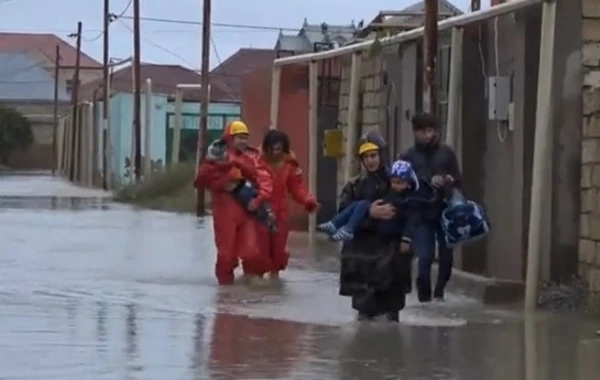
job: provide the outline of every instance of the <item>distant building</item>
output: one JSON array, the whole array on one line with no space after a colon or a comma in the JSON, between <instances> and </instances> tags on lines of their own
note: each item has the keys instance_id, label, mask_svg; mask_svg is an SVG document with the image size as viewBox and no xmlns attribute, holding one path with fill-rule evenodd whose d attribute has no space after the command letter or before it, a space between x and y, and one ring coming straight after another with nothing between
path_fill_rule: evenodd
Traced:
<instances>
[{"instance_id":1,"label":"distant building","mask_svg":"<svg viewBox=\"0 0 600 380\"><path fill-rule=\"evenodd\" d=\"M424 25L425 17L425 2L422 1L398 11L389 11L383 10L367 25L363 28L362 21L359 24L361 30L357 33L357 37L362 38L367 38L371 37L378 32L388 32L392 34L420 27ZM463 12L447 0L438 0L438 20L441 20L463 14Z\"/></svg>"},{"instance_id":2,"label":"distant building","mask_svg":"<svg viewBox=\"0 0 600 380\"><path fill-rule=\"evenodd\" d=\"M69 93L72 87L72 80L75 69L77 51L75 47L54 34L26 33L0 33L0 52L20 52L28 54L41 67L54 76L54 69L56 54L56 47L59 47L61 57L59 75L59 81L64 85ZM102 64L82 52L80 59L80 83L84 84L102 76Z\"/></svg>"},{"instance_id":3,"label":"distant building","mask_svg":"<svg viewBox=\"0 0 600 380\"><path fill-rule=\"evenodd\" d=\"M151 161L154 168L158 169L171 161L172 144L174 120L174 95L178 84L201 84L201 75L196 71L177 65L168 65L141 63L141 78L144 84L147 79L152 80L152 86L151 155ZM226 124L240 118L241 88L240 81L243 75L254 68L272 64L275 54L274 50L262 49L240 49L211 71L211 88L208 118L209 140L220 136ZM113 73L111 82L110 117L112 148L112 166L111 170L113 183L126 183L131 179L132 169L132 132L134 108L133 103L132 66L127 66ZM200 106L203 93L199 90L187 90L183 93L181 142L179 161L195 160L200 120ZM81 100L95 100L99 110L102 103L102 78L81 86ZM97 150L102 153L101 139ZM99 111L97 117L99 124L102 116ZM145 114L143 101L141 115ZM103 161L99 157L98 164ZM102 168L97 168L102 173Z\"/></svg>"},{"instance_id":4,"label":"distant building","mask_svg":"<svg viewBox=\"0 0 600 380\"><path fill-rule=\"evenodd\" d=\"M32 122L34 137L34 145L25 151L17 151L9 159L9 164L14 167L21 168L31 168L50 169L52 164L52 149L54 125L54 91L55 87L54 78L32 57L26 53L18 52L10 53L0 52L0 104L16 108ZM58 91L59 113L64 114L70 110L70 96L67 92L64 84L59 84Z\"/></svg>"},{"instance_id":5,"label":"distant building","mask_svg":"<svg viewBox=\"0 0 600 380\"><path fill-rule=\"evenodd\" d=\"M356 36L358 29L354 23L347 25L328 25L327 23L317 24L309 24L305 18L302 27L296 35L290 35L280 32L275 47L278 57L307 53L339 47L345 44Z\"/></svg>"}]
</instances>

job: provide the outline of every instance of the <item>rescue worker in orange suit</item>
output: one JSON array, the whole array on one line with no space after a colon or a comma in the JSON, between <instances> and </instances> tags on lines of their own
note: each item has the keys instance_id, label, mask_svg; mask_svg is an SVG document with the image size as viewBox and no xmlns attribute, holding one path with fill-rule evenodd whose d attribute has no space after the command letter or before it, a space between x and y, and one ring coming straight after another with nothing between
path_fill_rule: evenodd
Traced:
<instances>
[{"instance_id":1,"label":"rescue worker in orange suit","mask_svg":"<svg viewBox=\"0 0 600 380\"><path fill-rule=\"evenodd\" d=\"M251 211L256 210L263 202L270 201L272 190L272 178L267 167L263 166L259 159L259 151L248 144L249 130L246 124L241 121L235 121L226 126L222 139L227 143L227 158L226 162L203 161L198 171L195 183L196 188L203 187L211 191L215 242L217 250L217 256L215 274L220 285L229 285L234 283L234 270L241 259L245 277L252 281L261 277L270 270L271 263L269 257L258 249L257 235L256 233L259 222L233 197L231 183L238 183L241 178L251 182L257 187L259 195L251 201L247 208Z\"/></svg>"},{"instance_id":2,"label":"rescue worker in orange suit","mask_svg":"<svg viewBox=\"0 0 600 380\"><path fill-rule=\"evenodd\" d=\"M262 226L259 227L259 235L261 250L268 253L273 265L270 274L271 278L277 279L280 271L286 269L289 258L289 253L286 248L289 230L289 197L304 207L307 212L313 212L317 210L318 204L315 198L308 190L305 185L302 171L290 149L290 144L288 136L280 130L271 130L265 135L262 145L261 161L264 165L268 166L273 177L273 190L271 204L277 220L278 229L275 233Z\"/></svg>"}]
</instances>

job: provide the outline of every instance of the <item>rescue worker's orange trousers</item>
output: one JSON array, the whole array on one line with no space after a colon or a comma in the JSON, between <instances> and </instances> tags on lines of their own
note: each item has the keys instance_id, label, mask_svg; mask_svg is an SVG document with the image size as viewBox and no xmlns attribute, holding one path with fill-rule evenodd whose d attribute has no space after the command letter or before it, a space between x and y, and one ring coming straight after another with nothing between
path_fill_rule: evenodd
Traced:
<instances>
[{"instance_id":1,"label":"rescue worker's orange trousers","mask_svg":"<svg viewBox=\"0 0 600 380\"><path fill-rule=\"evenodd\" d=\"M213 217L215 240L217 255L215 273L220 285L228 285L234 282L234 270L238 264L238 260L242 260L242 267L245 274L250 275L261 276L270 270L271 265L269 257L259 249L257 238L258 222L254 219L228 194L219 194L219 198L228 197L224 202L213 202Z\"/></svg>"}]
</instances>

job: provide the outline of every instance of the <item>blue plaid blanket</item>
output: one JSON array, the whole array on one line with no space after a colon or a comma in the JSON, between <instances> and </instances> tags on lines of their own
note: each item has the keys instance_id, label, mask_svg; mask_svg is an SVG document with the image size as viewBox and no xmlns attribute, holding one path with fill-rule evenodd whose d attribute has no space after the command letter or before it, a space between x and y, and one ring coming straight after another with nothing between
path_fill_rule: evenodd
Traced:
<instances>
[{"instance_id":1,"label":"blue plaid blanket","mask_svg":"<svg viewBox=\"0 0 600 380\"><path fill-rule=\"evenodd\" d=\"M490 230L490 225L488 219L482 206L472 201L468 200L456 189L451 198L448 200L446 209L443 211L441 219L442 226L448 246L453 247L469 242L487 235Z\"/></svg>"}]
</instances>

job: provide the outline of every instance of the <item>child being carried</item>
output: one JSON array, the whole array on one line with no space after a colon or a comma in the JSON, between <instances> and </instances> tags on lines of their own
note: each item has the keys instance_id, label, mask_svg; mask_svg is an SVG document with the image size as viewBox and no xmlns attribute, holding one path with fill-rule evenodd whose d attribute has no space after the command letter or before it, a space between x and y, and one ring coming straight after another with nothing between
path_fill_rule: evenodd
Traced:
<instances>
[{"instance_id":1,"label":"child being carried","mask_svg":"<svg viewBox=\"0 0 600 380\"><path fill-rule=\"evenodd\" d=\"M429 186L423 190L410 162L398 160L393 163L389 172L390 184L390 192L383 198L383 202L393 205L396 209L396 216L389 220L372 220L379 235L387 237L397 236L406 242L410 242L419 216L419 210L415 210L414 206L419 202L431 202L435 196L434 190ZM321 224L316 228L320 231L326 233L335 241L343 241L352 240L356 230L368 217L372 201L368 200L360 200L352 203L342 210L331 221Z\"/></svg>"},{"instance_id":2,"label":"child being carried","mask_svg":"<svg viewBox=\"0 0 600 380\"><path fill-rule=\"evenodd\" d=\"M275 215L270 206L267 202L262 203L255 211L248 210L248 206L252 200L259 195L257 188L249 181L243 178L241 174L233 178L225 187L226 191L230 192L235 199L252 215L258 220L266 225L271 231L277 231L277 223ZM222 162L226 162L228 158L227 146L225 140L219 139L209 145L206 157L206 161Z\"/></svg>"}]
</instances>

